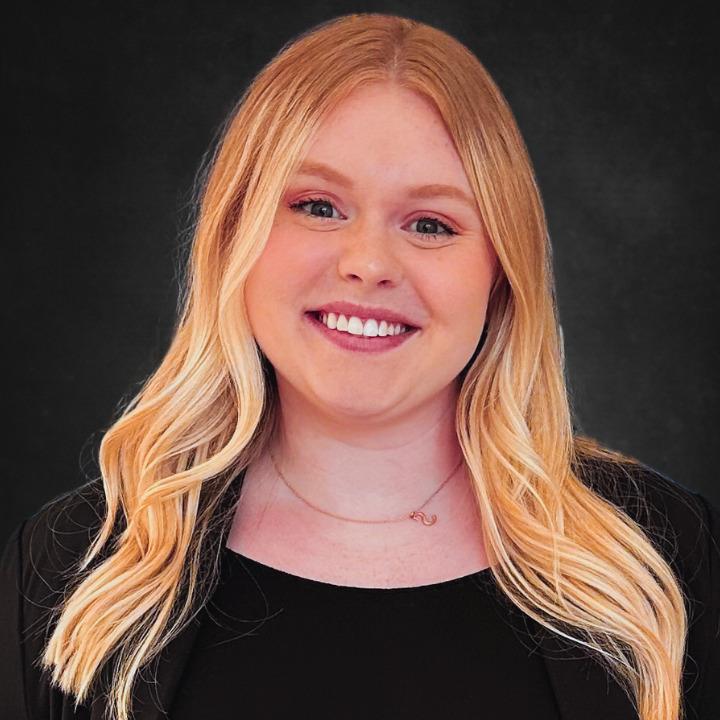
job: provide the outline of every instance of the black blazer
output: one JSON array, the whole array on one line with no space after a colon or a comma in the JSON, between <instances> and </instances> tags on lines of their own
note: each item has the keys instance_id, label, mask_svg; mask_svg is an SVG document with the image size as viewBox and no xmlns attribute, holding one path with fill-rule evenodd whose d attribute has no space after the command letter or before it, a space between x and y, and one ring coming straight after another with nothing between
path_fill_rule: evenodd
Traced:
<instances>
[{"instance_id":1,"label":"black blazer","mask_svg":"<svg viewBox=\"0 0 720 720\"><path fill-rule=\"evenodd\" d=\"M17 530L4 552L0 574L0 716L9 720L102 720L107 705L100 691L85 705L75 708L72 699L53 688L37 664L46 640L52 609L58 605L70 571L88 547L105 510L101 484L95 481L49 504ZM720 720L720 515L701 497L641 466L622 473L616 467L597 463L582 473L595 490L628 512L643 527L673 567L685 590L691 625L685 665L684 694L687 720ZM563 720L637 720L637 714L624 692L586 652L550 635L530 620L508 608L508 617L526 633L528 629L540 638L540 647ZM160 720L171 704L199 626L193 622L164 651L155 668L157 684L148 681L147 675L137 686L133 701L134 720Z\"/></svg>"}]
</instances>

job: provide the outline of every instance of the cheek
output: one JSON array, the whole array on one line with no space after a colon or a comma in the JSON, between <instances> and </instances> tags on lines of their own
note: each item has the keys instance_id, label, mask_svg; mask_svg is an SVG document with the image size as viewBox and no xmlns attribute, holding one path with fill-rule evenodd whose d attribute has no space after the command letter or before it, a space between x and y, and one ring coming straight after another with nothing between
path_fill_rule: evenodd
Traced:
<instances>
[{"instance_id":1,"label":"cheek","mask_svg":"<svg viewBox=\"0 0 720 720\"><path fill-rule=\"evenodd\" d=\"M262 254L250 272L246 284L245 299L251 323L255 320L272 316L276 319L289 310L293 312L307 300L309 290L317 285L318 279L326 270L328 265L327 249L316 243L307 242L298 230L291 231L287 225L279 225L273 228Z\"/></svg>"},{"instance_id":2,"label":"cheek","mask_svg":"<svg viewBox=\"0 0 720 720\"><path fill-rule=\"evenodd\" d=\"M268 238L268 242L261 258L266 274L279 278L284 282L300 283L304 281L313 282L317 276L326 270L331 257L332 238L323 233L315 233L305 230L290 222L283 222L276 225Z\"/></svg>"},{"instance_id":3,"label":"cheek","mask_svg":"<svg viewBox=\"0 0 720 720\"><path fill-rule=\"evenodd\" d=\"M456 344L457 356L457 367L461 370L474 360L479 350L482 337L486 325L488 302L494 276L492 269L488 271L487 265L476 269L476 273L465 273L460 282L456 283L454 287L455 312L452 336Z\"/></svg>"},{"instance_id":4,"label":"cheek","mask_svg":"<svg viewBox=\"0 0 720 720\"><path fill-rule=\"evenodd\" d=\"M477 343L484 327L487 307L494 276L495 264L491 253L479 251L460 255L447 265L437 266L426 284L427 291L438 316L453 335L470 344Z\"/></svg>"}]
</instances>

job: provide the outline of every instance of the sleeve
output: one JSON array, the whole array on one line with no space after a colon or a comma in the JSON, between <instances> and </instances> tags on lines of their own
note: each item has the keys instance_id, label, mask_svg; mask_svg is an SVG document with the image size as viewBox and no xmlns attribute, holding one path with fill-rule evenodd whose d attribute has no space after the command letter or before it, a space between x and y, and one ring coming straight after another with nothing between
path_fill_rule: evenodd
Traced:
<instances>
[{"instance_id":1,"label":"sleeve","mask_svg":"<svg viewBox=\"0 0 720 720\"><path fill-rule=\"evenodd\" d=\"M8 718L29 719L25 698L24 670L25 666L24 649L22 638L24 633L23 620L22 556L20 539L24 525L13 534L7 545L0 561L0 706Z\"/></svg>"},{"instance_id":2,"label":"sleeve","mask_svg":"<svg viewBox=\"0 0 720 720\"><path fill-rule=\"evenodd\" d=\"M76 705L74 699L53 687L48 673L41 666L40 662L47 640L55 610L62 601L79 562L96 533L103 510L101 490L96 482L54 500L25 522L11 537L0 560L0 717L15 720L79 720L89 717L88 705Z\"/></svg>"}]
</instances>

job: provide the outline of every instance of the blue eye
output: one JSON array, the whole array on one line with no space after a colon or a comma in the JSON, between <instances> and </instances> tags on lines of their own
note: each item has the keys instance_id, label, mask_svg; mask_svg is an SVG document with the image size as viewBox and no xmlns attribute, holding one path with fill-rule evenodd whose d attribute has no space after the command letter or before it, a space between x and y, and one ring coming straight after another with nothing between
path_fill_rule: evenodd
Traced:
<instances>
[{"instance_id":1,"label":"blue eye","mask_svg":"<svg viewBox=\"0 0 720 720\"><path fill-rule=\"evenodd\" d=\"M450 226L437 219L428 217L423 217L413 222L411 226L415 226L414 232L415 232L421 235L453 235L458 234Z\"/></svg>"},{"instance_id":2,"label":"blue eye","mask_svg":"<svg viewBox=\"0 0 720 720\"><path fill-rule=\"evenodd\" d=\"M339 214L332 204L326 200L314 199L310 199L291 204L290 208L308 215L321 218L330 218L339 217Z\"/></svg>"}]
</instances>

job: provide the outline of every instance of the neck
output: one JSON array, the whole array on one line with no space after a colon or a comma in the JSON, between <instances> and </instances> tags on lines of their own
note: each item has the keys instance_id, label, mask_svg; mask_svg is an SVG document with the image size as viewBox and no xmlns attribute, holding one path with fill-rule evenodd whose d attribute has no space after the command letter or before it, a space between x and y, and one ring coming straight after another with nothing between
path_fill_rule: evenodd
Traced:
<instances>
[{"instance_id":1,"label":"neck","mask_svg":"<svg viewBox=\"0 0 720 720\"><path fill-rule=\"evenodd\" d=\"M287 481L283 484L267 452L248 468L228 544L235 551L286 572L335 584L383 587L425 584L462 576L486 567L480 516L464 466L453 473L447 484L443 484L462 457L455 430L455 396L447 398L396 422L335 422L288 404L286 396L281 403L277 431L270 449ZM430 521L435 514L438 520L430 527L411 519L387 521L420 510ZM371 520L372 524L344 520Z\"/></svg>"},{"instance_id":2,"label":"neck","mask_svg":"<svg viewBox=\"0 0 720 720\"><path fill-rule=\"evenodd\" d=\"M411 511L427 499L450 474L462 457L455 430L455 395L418 410L410 417L397 418L392 422L348 422L320 416L312 412L303 412L288 399L282 404L273 452L286 480L305 497L337 513L355 517L389 517L396 509L399 514Z\"/></svg>"}]
</instances>

